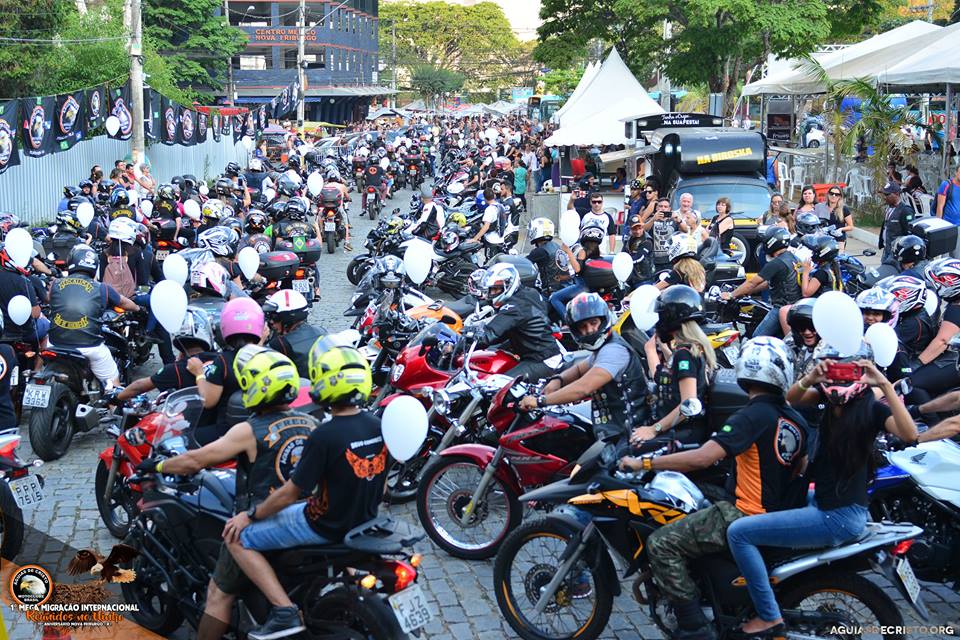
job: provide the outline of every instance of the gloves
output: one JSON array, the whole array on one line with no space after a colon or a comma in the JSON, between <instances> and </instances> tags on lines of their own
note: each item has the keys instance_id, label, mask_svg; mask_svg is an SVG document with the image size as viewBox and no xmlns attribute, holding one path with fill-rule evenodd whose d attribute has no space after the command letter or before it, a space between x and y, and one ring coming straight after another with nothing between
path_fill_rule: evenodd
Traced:
<instances>
[{"instance_id":1,"label":"gloves","mask_svg":"<svg viewBox=\"0 0 960 640\"><path fill-rule=\"evenodd\" d=\"M918 405L912 404L906 407L910 415L914 420L918 420L923 416Z\"/></svg>"},{"instance_id":2,"label":"gloves","mask_svg":"<svg viewBox=\"0 0 960 640\"><path fill-rule=\"evenodd\" d=\"M162 461L153 458L146 458L139 463L136 467L136 471L140 473L156 473L158 464Z\"/></svg>"}]
</instances>

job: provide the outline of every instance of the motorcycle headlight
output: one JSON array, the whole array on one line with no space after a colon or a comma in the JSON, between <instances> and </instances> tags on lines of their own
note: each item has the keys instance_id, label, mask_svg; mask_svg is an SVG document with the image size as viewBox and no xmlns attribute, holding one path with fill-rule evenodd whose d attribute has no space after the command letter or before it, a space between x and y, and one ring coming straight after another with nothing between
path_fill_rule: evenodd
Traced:
<instances>
[{"instance_id":1,"label":"motorcycle headlight","mask_svg":"<svg viewBox=\"0 0 960 640\"><path fill-rule=\"evenodd\" d=\"M450 409L451 400L449 395L444 389L434 391L432 399L432 404L436 412L441 415L447 415Z\"/></svg>"},{"instance_id":2,"label":"motorcycle headlight","mask_svg":"<svg viewBox=\"0 0 960 640\"><path fill-rule=\"evenodd\" d=\"M399 380L403 373L405 369L405 365L401 364L395 364L391 370L391 382L395 383Z\"/></svg>"}]
</instances>

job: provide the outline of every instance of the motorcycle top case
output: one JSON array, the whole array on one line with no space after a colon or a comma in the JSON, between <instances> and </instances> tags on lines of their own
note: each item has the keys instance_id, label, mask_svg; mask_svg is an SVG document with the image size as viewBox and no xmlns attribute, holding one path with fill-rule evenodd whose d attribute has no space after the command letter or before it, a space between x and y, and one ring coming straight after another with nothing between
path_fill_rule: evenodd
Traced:
<instances>
[{"instance_id":1,"label":"motorcycle top case","mask_svg":"<svg viewBox=\"0 0 960 640\"><path fill-rule=\"evenodd\" d=\"M926 217L915 220L910 226L910 233L919 237L927 244L927 257L931 258L950 253L956 248L958 233L958 227L941 218L933 217Z\"/></svg>"},{"instance_id":2,"label":"motorcycle top case","mask_svg":"<svg viewBox=\"0 0 960 640\"><path fill-rule=\"evenodd\" d=\"M325 186L321 189L320 200L323 207L339 207L342 195L339 188L331 186Z\"/></svg>"},{"instance_id":3,"label":"motorcycle top case","mask_svg":"<svg viewBox=\"0 0 960 640\"><path fill-rule=\"evenodd\" d=\"M520 276L522 285L530 287L536 287L537 280L539 276L539 271L536 265L526 258L522 256L511 255L507 254L499 254L491 260L489 264L493 265L499 262L512 264L517 270Z\"/></svg>"},{"instance_id":4,"label":"motorcycle top case","mask_svg":"<svg viewBox=\"0 0 960 640\"><path fill-rule=\"evenodd\" d=\"M615 288L619 285L616 276L614 275L611 262L603 259L590 259L585 262L580 274L585 286L592 291Z\"/></svg>"},{"instance_id":5,"label":"motorcycle top case","mask_svg":"<svg viewBox=\"0 0 960 640\"><path fill-rule=\"evenodd\" d=\"M302 243L285 240L277 240L277 249L287 252L292 252L296 254L304 265L316 263L323 251L323 245L317 238L305 238Z\"/></svg>"},{"instance_id":6,"label":"motorcycle top case","mask_svg":"<svg viewBox=\"0 0 960 640\"><path fill-rule=\"evenodd\" d=\"M269 281L280 281L292 277L296 270L300 264L300 259L297 254L291 251L272 251L260 254L260 267L258 273Z\"/></svg>"}]
</instances>

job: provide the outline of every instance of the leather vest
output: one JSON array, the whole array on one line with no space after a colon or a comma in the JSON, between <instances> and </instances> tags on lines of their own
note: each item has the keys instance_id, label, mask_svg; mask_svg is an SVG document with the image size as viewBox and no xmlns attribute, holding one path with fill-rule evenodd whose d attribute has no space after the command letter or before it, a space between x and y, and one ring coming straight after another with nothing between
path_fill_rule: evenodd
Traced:
<instances>
[{"instance_id":1,"label":"leather vest","mask_svg":"<svg viewBox=\"0 0 960 640\"><path fill-rule=\"evenodd\" d=\"M119 218L124 217L134 220L136 219L135 215L132 209L128 207L119 207L111 210L109 216L111 221Z\"/></svg>"},{"instance_id":2,"label":"leather vest","mask_svg":"<svg viewBox=\"0 0 960 640\"><path fill-rule=\"evenodd\" d=\"M537 265L540 271L541 282L545 288L552 289L557 285L558 277L561 274L557 259L558 255L563 252L560 246L555 240L551 240L542 246L548 255L548 259Z\"/></svg>"},{"instance_id":3,"label":"leather vest","mask_svg":"<svg viewBox=\"0 0 960 640\"><path fill-rule=\"evenodd\" d=\"M250 416L247 420L252 428L257 448L256 459L251 462L243 452L238 457L236 479L235 507L238 513L265 500L271 492L281 487L289 478L294 468L301 457L309 435L318 424L316 419L306 414L294 411L283 411L262 415Z\"/></svg>"},{"instance_id":4,"label":"leather vest","mask_svg":"<svg viewBox=\"0 0 960 640\"><path fill-rule=\"evenodd\" d=\"M326 332L304 321L292 331L280 338L286 343L285 353L294 363L301 378L309 378L308 358L310 349L319 337L323 336Z\"/></svg>"},{"instance_id":5,"label":"leather vest","mask_svg":"<svg viewBox=\"0 0 960 640\"><path fill-rule=\"evenodd\" d=\"M50 334L51 343L59 347L92 347L103 343L101 316L105 311L100 283L83 276L69 276L55 281L52 287L50 299L50 315L51 319Z\"/></svg>"},{"instance_id":6,"label":"leather vest","mask_svg":"<svg viewBox=\"0 0 960 640\"><path fill-rule=\"evenodd\" d=\"M431 239L435 237L439 231L439 216L438 205L431 203L431 211L420 230L420 235L425 238Z\"/></svg>"},{"instance_id":7,"label":"leather vest","mask_svg":"<svg viewBox=\"0 0 960 640\"><path fill-rule=\"evenodd\" d=\"M647 399L647 380L641 360L628 342L616 333L612 333L605 344L618 344L626 348L629 354L629 363L618 376L591 394L594 429L597 435L627 434L636 427L648 424L650 415Z\"/></svg>"},{"instance_id":8,"label":"leather vest","mask_svg":"<svg viewBox=\"0 0 960 640\"><path fill-rule=\"evenodd\" d=\"M299 221L292 221L284 220L274 224L274 234L275 238L291 239L296 236L304 236L308 238L315 238L315 232L311 225L305 222Z\"/></svg>"}]
</instances>

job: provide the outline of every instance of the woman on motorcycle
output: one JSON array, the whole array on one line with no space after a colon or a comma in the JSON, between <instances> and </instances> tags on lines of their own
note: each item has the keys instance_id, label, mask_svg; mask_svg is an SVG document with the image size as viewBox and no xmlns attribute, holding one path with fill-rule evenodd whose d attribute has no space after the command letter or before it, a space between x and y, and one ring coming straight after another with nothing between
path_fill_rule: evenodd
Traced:
<instances>
[{"instance_id":1,"label":"woman on motorcycle","mask_svg":"<svg viewBox=\"0 0 960 640\"><path fill-rule=\"evenodd\" d=\"M705 396L711 379L717 368L716 356L710 341L698 324L706 320L702 298L697 291L687 285L675 285L664 291L657 299L655 309L659 316L656 326L657 345L652 360L648 348L648 367L656 369L652 376L658 386L659 403L656 412L660 419L653 425L639 427L631 434L631 443L638 444L654 438L670 430L679 413L679 405L685 399ZM688 418L677 430L677 439L685 443L703 442L708 436L705 415Z\"/></svg>"},{"instance_id":2,"label":"woman on motorcycle","mask_svg":"<svg viewBox=\"0 0 960 640\"><path fill-rule=\"evenodd\" d=\"M731 251L730 245L733 237L735 224L732 214L732 204L729 198L725 197L719 197L715 204L716 215L707 227L707 231L710 237L716 238L720 245L721 250L726 254L730 255Z\"/></svg>"},{"instance_id":3,"label":"woman on motorcycle","mask_svg":"<svg viewBox=\"0 0 960 640\"><path fill-rule=\"evenodd\" d=\"M741 632L754 634L782 629L783 622L758 545L799 549L835 546L858 538L864 531L868 517L867 485L873 470L874 441L878 433L884 430L909 443L917 442L916 426L893 386L877 369L872 360L872 351L865 342L858 353L844 358L835 349L824 343L817 350L815 367L794 384L787 393L787 400L794 406L810 406L826 402L828 407L819 430L819 447L809 471L816 483L814 500L807 507L745 517L731 524L727 531L728 544L743 576L758 616L743 624ZM863 374L857 381L844 382L829 380L832 364L860 365ZM869 389L879 388L887 404L882 404Z\"/></svg>"},{"instance_id":4,"label":"woman on motorcycle","mask_svg":"<svg viewBox=\"0 0 960 640\"><path fill-rule=\"evenodd\" d=\"M696 260L698 248L698 243L694 236L683 233L673 235L669 252L669 258L672 264L672 268L666 278L658 281L655 286L662 291L673 285L682 284L688 286L701 293L706 289L706 274L702 264Z\"/></svg>"},{"instance_id":5,"label":"woman on motorcycle","mask_svg":"<svg viewBox=\"0 0 960 640\"><path fill-rule=\"evenodd\" d=\"M605 234L602 228L588 225L581 230L578 242L572 249L567 249L567 256L574 274L566 286L554 292L549 298L549 302L558 319L563 318L566 312L566 305L577 295L585 290L580 274L587 260L601 257L600 248ZM533 229L533 222L532 220L530 233L542 233L542 228Z\"/></svg>"}]
</instances>

